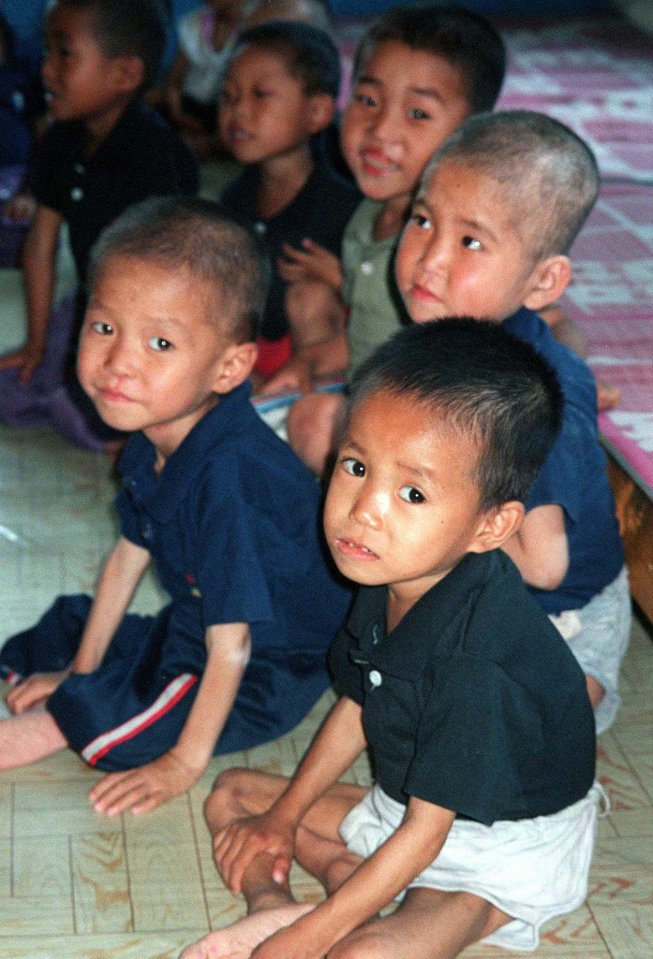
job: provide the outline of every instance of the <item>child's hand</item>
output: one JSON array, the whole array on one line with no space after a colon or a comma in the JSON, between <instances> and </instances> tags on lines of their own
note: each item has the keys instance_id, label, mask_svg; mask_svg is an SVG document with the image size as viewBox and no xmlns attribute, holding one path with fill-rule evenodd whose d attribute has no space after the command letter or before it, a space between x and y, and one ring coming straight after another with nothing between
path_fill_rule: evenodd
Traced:
<instances>
[{"instance_id":1,"label":"child's hand","mask_svg":"<svg viewBox=\"0 0 653 959\"><path fill-rule=\"evenodd\" d=\"M234 822L216 834L213 840L214 859L221 876L233 895L238 895L241 891L242 878L246 870L256 856L264 852L274 858L272 869L272 876L275 882L282 884L286 882L292 861L294 849L294 828L289 824L278 819L272 811L258 816L247 817Z\"/></svg>"},{"instance_id":2,"label":"child's hand","mask_svg":"<svg viewBox=\"0 0 653 959\"><path fill-rule=\"evenodd\" d=\"M301 353L297 353L275 374L271 377L256 391L256 395L279 395L296 392L304 393L310 391L312 386L312 378L309 364L304 360Z\"/></svg>"},{"instance_id":3,"label":"child's hand","mask_svg":"<svg viewBox=\"0 0 653 959\"><path fill-rule=\"evenodd\" d=\"M32 378L33 374L42 361L42 351L34 349L27 345L24 347L0 357L0 370L15 368L19 368L19 379L21 383L26 383Z\"/></svg>"},{"instance_id":4,"label":"child's hand","mask_svg":"<svg viewBox=\"0 0 653 959\"><path fill-rule=\"evenodd\" d=\"M6 203L2 211L3 218L13 223L21 223L30 222L33 218L36 211L36 202L30 194L24 193L19 193Z\"/></svg>"},{"instance_id":5,"label":"child's hand","mask_svg":"<svg viewBox=\"0 0 653 959\"><path fill-rule=\"evenodd\" d=\"M342 286L343 276L340 261L335 254L309 239L303 239L301 250L287 244L283 245L283 258L277 259L277 264L280 275L287 282L293 282L301 280L319 280L327 284L339 293Z\"/></svg>"},{"instance_id":6,"label":"child's hand","mask_svg":"<svg viewBox=\"0 0 653 959\"><path fill-rule=\"evenodd\" d=\"M129 810L134 814L149 812L169 800L184 793L195 784L204 770L194 770L186 765L176 756L174 748L146 765L132 770L108 774L90 791L89 796L95 811L112 817Z\"/></svg>"},{"instance_id":7,"label":"child's hand","mask_svg":"<svg viewBox=\"0 0 653 959\"><path fill-rule=\"evenodd\" d=\"M9 709L13 714L18 715L38 706L43 705L57 688L70 674L70 669L57 672L39 673L33 674L13 688L6 697L6 702Z\"/></svg>"},{"instance_id":8,"label":"child's hand","mask_svg":"<svg viewBox=\"0 0 653 959\"><path fill-rule=\"evenodd\" d=\"M599 411L606 411L614 408L619 403L621 396L621 390L617 387L607 383L601 380L597 380L596 384L597 394L597 403Z\"/></svg>"}]
</instances>

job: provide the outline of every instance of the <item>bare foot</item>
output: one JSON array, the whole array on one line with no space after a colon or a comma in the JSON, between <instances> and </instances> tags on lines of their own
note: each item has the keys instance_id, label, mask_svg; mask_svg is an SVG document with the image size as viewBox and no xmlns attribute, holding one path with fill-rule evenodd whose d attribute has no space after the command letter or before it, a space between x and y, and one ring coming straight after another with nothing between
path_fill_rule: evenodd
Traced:
<instances>
[{"instance_id":1,"label":"bare foot","mask_svg":"<svg viewBox=\"0 0 653 959\"><path fill-rule=\"evenodd\" d=\"M188 947L180 955L179 959L248 959L257 946L280 929L290 925L302 916L316 907L311 903L294 903L288 905L258 911L235 923L209 934Z\"/></svg>"},{"instance_id":2,"label":"bare foot","mask_svg":"<svg viewBox=\"0 0 653 959\"><path fill-rule=\"evenodd\" d=\"M67 746L67 742L52 716L44 710L34 709L11 718L0 721L0 770L26 765L46 757Z\"/></svg>"}]
</instances>

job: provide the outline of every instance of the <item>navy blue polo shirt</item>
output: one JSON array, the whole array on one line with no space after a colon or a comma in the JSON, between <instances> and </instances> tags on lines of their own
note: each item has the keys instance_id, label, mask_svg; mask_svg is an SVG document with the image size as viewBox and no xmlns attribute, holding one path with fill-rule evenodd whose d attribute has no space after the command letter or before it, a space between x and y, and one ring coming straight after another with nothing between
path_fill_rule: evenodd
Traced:
<instances>
[{"instance_id":1,"label":"navy blue polo shirt","mask_svg":"<svg viewBox=\"0 0 653 959\"><path fill-rule=\"evenodd\" d=\"M249 166L226 188L219 201L220 211L233 218L253 231L270 262L271 270L270 287L260 331L261 335L270 340L278 339L288 332L284 301L287 284L278 273L276 259L283 256L282 249L284 242L299 249L303 239L309 238L339 256L342 237L347 223L361 200L361 194L357 187L334 171L326 160L317 155L314 168L305 185L289 204L272 217L262 219L257 210L259 171L256 165Z\"/></svg>"},{"instance_id":2,"label":"navy blue polo shirt","mask_svg":"<svg viewBox=\"0 0 653 959\"><path fill-rule=\"evenodd\" d=\"M290 449L259 417L250 403L250 386L247 382L226 396L201 419L166 463L159 477L154 471L155 449L142 433L132 435L119 465L125 482L116 502L123 535L151 552L162 585L172 598L165 655L170 671L202 670L205 660L205 629L211 625L235 622L250 623L252 644L251 671L262 661L276 660L281 668L300 670L302 663L325 666L327 646L346 615L351 593L332 572L320 532L321 491L318 483Z\"/></svg>"},{"instance_id":3,"label":"navy blue polo shirt","mask_svg":"<svg viewBox=\"0 0 653 959\"><path fill-rule=\"evenodd\" d=\"M412 796L455 811L458 815L489 825L498 820L517 820L555 813L581 799L593 784L595 765L595 723L581 670L569 648L526 589L517 568L501 550L483 554L469 554L415 604L391 633L386 634L387 587L361 587L346 625L331 646L330 663L338 689L360 705L376 779L386 793L403 804Z\"/></svg>"},{"instance_id":4,"label":"navy blue polo shirt","mask_svg":"<svg viewBox=\"0 0 653 959\"><path fill-rule=\"evenodd\" d=\"M606 457L598 438L596 386L592 372L584 361L554 337L546 323L534 312L523 308L503 323L503 329L528 343L549 362L558 377L564 397L563 422L557 442L538 475L526 502L527 511L541 505L558 504L563 510L569 553L569 569L558 589L547 591L528 587L548 614L555 614L584 606L616 578L623 566L625 559L606 469Z\"/></svg>"}]
</instances>

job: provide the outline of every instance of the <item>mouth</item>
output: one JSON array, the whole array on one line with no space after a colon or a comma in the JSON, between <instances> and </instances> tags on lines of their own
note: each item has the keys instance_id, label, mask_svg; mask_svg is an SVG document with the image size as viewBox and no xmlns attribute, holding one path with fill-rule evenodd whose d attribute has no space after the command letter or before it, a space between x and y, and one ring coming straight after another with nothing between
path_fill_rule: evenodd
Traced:
<instances>
[{"instance_id":1,"label":"mouth","mask_svg":"<svg viewBox=\"0 0 653 959\"><path fill-rule=\"evenodd\" d=\"M379 559L379 555L364 545L355 541L343 538L339 538L335 540L335 547L339 555L345 558L355 560L361 562L373 562Z\"/></svg>"},{"instance_id":2,"label":"mouth","mask_svg":"<svg viewBox=\"0 0 653 959\"><path fill-rule=\"evenodd\" d=\"M229 128L228 134L230 142L235 143L248 141L252 139L251 135L245 130L241 128Z\"/></svg>"},{"instance_id":3,"label":"mouth","mask_svg":"<svg viewBox=\"0 0 653 959\"><path fill-rule=\"evenodd\" d=\"M420 283L414 283L410 286L409 295L412 300L430 305L442 303L442 297L437 294L428 287Z\"/></svg>"},{"instance_id":4,"label":"mouth","mask_svg":"<svg viewBox=\"0 0 653 959\"><path fill-rule=\"evenodd\" d=\"M119 391L103 388L96 387L95 392L97 399L106 404L113 405L127 405L133 402L132 398Z\"/></svg>"},{"instance_id":5,"label":"mouth","mask_svg":"<svg viewBox=\"0 0 653 959\"><path fill-rule=\"evenodd\" d=\"M398 165L394 162L383 152L375 149L368 148L361 151L360 157L364 172L370 175L380 177L389 175L397 171Z\"/></svg>"}]
</instances>

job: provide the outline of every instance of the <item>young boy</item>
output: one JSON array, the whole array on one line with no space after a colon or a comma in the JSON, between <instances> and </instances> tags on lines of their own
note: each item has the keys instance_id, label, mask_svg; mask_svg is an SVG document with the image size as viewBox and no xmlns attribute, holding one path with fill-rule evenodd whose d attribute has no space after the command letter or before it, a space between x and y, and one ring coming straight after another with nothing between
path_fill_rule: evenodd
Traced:
<instances>
[{"instance_id":1,"label":"young boy","mask_svg":"<svg viewBox=\"0 0 653 959\"><path fill-rule=\"evenodd\" d=\"M212 755L250 747L278 736L298 723L328 684L325 650L346 612L350 592L330 574L319 535L320 491L312 476L253 411L248 380L256 354L254 335L263 300L260 263L254 242L240 227L218 216L210 203L156 199L130 209L104 233L95 252L91 297L81 337L79 379L105 421L117 430L134 432L120 461L124 484L116 504L122 532L101 573L93 602L86 596L61 597L36 627L9 640L0 653L3 674L16 684L6 699L15 717L0 723L0 766L28 763L69 745L92 766L115 772L100 781L89 794L96 810L109 814L147 811L194 785ZM138 583L152 558L172 601L155 618L124 615Z\"/></svg>"},{"instance_id":2,"label":"young boy","mask_svg":"<svg viewBox=\"0 0 653 959\"><path fill-rule=\"evenodd\" d=\"M400 300L391 282L392 258L415 191L431 154L470 113L493 109L505 73L505 49L500 36L485 18L460 6L430 4L395 8L384 14L362 39L355 57L352 96L343 116L342 135L343 152L365 197L347 227L342 246L343 285L342 298L330 288L323 298L343 302L349 310L347 329L328 342L300 352L269 386L269 390L310 389L315 379L348 369L348 380L370 352L402 326ZM334 449L334 433L344 402L341 396L315 393L299 400L290 411L288 426L290 443L315 472L322 475L327 454ZM304 248L294 259L311 269L312 250ZM308 309L300 303L295 310Z\"/></svg>"},{"instance_id":3,"label":"young boy","mask_svg":"<svg viewBox=\"0 0 653 959\"><path fill-rule=\"evenodd\" d=\"M220 210L254 229L272 262L272 280L261 331L260 354L256 369L263 380L274 373L288 358L292 349L307 346L333 334L333 320L329 312L317 309L299 325L292 325L285 306L285 284L275 266L285 244L299 245L306 236L335 253L339 250L344 227L361 198L355 186L340 177L311 145L311 137L326 128L333 118L340 80L340 65L337 49L326 32L301 22L273 21L242 32L226 73L220 101L219 124L223 143L236 159L247 165L245 171L227 187L220 200Z\"/></svg>"},{"instance_id":4,"label":"young boy","mask_svg":"<svg viewBox=\"0 0 653 959\"><path fill-rule=\"evenodd\" d=\"M197 163L178 137L142 100L141 95L156 74L166 39L166 20L157 0L58 0L48 12L45 28L46 53L42 71L49 107L55 121L40 142L28 183L38 205L23 255L28 329L26 344L0 360L0 418L11 425L50 424L76 443L94 450L103 449L107 434L83 398L74 375L75 350L84 312L87 267L90 250L103 228L131 204L151 196L195 192L198 185ZM58 311L51 315L58 237L65 222L79 282L74 311Z\"/></svg>"},{"instance_id":5,"label":"young boy","mask_svg":"<svg viewBox=\"0 0 653 959\"><path fill-rule=\"evenodd\" d=\"M516 568L500 549L520 525L527 489L556 438L563 400L552 372L533 350L493 325L456 319L402 330L367 362L355 383L344 434L324 508L327 540L340 571L361 585L347 624L332 646L331 663L341 696L291 781L253 770L231 770L219 778L205 806L217 865L232 893L244 892L251 914L246 920L212 934L183 953L183 959L219 957L271 959L373 956L377 959L448 959L478 939L517 949L534 949L542 922L580 906L585 896L600 787L594 786L594 736L592 714L580 669L563 641L526 591ZM294 903L287 880L292 856L324 884L328 898L316 907ZM371 791L336 781L366 747L370 748L376 781ZM397 897L402 900L395 912L381 919L377 912Z\"/></svg>"},{"instance_id":6,"label":"young boy","mask_svg":"<svg viewBox=\"0 0 653 959\"><path fill-rule=\"evenodd\" d=\"M562 432L526 501L527 516L518 533L504 545L537 599L569 643L586 675L589 695L596 711L597 734L606 730L614 720L620 702L617 689L620 664L629 640L631 617L627 575L603 451L598 441L595 381L586 363L555 339L536 312L559 298L572 276L567 252L597 197L599 179L595 160L587 146L569 129L547 116L523 111L508 111L469 119L442 147L428 167L400 243L396 264L397 282L411 319L416 323L457 314L488 318L533 346L554 368L561 383L565 402Z\"/></svg>"}]
</instances>

